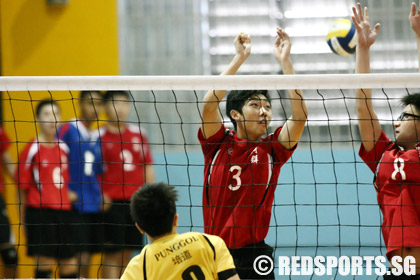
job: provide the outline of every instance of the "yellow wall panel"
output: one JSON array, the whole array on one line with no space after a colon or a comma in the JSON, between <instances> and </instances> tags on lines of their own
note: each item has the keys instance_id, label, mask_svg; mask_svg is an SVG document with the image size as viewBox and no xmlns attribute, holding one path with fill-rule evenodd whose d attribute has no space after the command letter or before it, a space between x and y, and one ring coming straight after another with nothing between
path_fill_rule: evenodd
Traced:
<instances>
[{"instance_id":1,"label":"yellow wall panel","mask_svg":"<svg viewBox=\"0 0 420 280\"><path fill-rule=\"evenodd\" d=\"M47 5L47 0L0 0L0 56L1 76L42 76L65 75L115 75L119 74L117 19L117 6L115 0L69 0L68 4L60 6ZM49 92L3 92L2 97L3 124L6 131L13 142L9 151L16 160L18 152L24 147L26 142L35 137L36 129L33 120L33 112L39 99L51 97ZM29 278L35 276L32 274L34 261L26 256L24 233L24 228L20 224L18 217L18 211L16 206L18 202L16 188L8 187L6 191L6 199L9 204L8 209L19 247L19 277ZM71 98L78 97L79 92L52 92L53 99L62 100L58 102L62 111L63 121L76 117L77 101ZM96 271L91 271L92 277L97 278ZM97 257L94 263L99 263Z\"/></svg>"},{"instance_id":2,"label":"yellow wall panel","mask_svg":"<svg viewBox=\"0 0 420 280\"><path fill-rule=\"evenodd\" d=\"M117 17L116 4L115 0L69 0L69 4L61 6L47 5L45 0L1 0L0 5L1 43L1 63L3 76L48 75L114 75L118 74L118 58Z\"/></svg>"}]
</instances>

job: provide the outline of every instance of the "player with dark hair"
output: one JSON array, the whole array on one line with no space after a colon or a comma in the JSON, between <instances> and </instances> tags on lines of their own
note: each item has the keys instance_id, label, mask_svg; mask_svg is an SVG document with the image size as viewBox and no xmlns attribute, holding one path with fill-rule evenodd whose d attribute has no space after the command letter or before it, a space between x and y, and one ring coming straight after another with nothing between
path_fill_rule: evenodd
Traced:
<instances>
[{"instance_id":1,"label":"player with dark hair","mask_svg":"<svg viewBox=\"0 0 420 280\"><path fill-rule=\"evenodd\" d=\"M230 112L233 110L243 115L243 108L245 103L252 97L260 95L271 105L271 99L268 93L268 91L264 90L233 90L228 94L226 104L226 114L229 118L233 124L235 132L238 128L236 120Z\"/></svg>"},{"instance_id":2,"label":"player with dark hair","mask_svg":"<svg viewBox=\"0 0 420 280\"><path fill-rule=\"evenodd\" d=\"M394 123L395 133L395 142L391 141L385 134L372 104L372 89L356 89L356 102L360 133L362 143L359 154L362 159L375 174L374 181L379 206L383 215L382 230L383 237L387 250L386 255L389 261L395 256L405 257L412 256L416 259L417 266L420 261L420 192L419 188L420 180L420 94L411 94L403 98L402 102L404 107L400 116ZM353 6L353 21L357 30L358 38L356 50L356 73L370 73L370 48L376 40L380 27L378 23L372 31L369 21L368 8L362 9L360 3L357 3L357 9ZM403 275L399 276L385 275L383 279L419 279L420 270L418 266L415 275L411 276ZM409 16L411 24L420 27L420 17L414 20L414 14Z\"/></svg>"},{"instance_id":3,"label":"player with dark hair","mask_svg":"<svg viewBox=\"0 0 420 280\"><path fill-rule=\"evenodd\" d=\"M99 139L99 128L92 129L97 124L98 119L103 110L103 95L98 91L82 91L80 95L79 105L80 111L80 118L71 120L60 127L59 132L59 138L66 143L69 148L69 169L70 177L69 188L77 194L77 199L73 204L73 208L75 217L78 221L75 225L75 244L79 244L78 248L79 276L83 278L89 278L89 267L91 254L101 252L104 240L102 207L108 205L102 203L102 193L100 185L97 178L100 173L102 168L101 147Z\"/></svg>"},{"instance_id":4,"label":"player with dark hair","mask_svg":"<svg viewBox=\"0 0 420 280\"><path fill-rule=\"evenodd\" d=\"M2 171L0 174L0 247L0 252L4 267L4 278L17 278L17 271L16 267L18 263L18 258L17 251L15 247L15 240L13 232L10 227L10 223L6 207L6 203L4 199L5 184ZM5 172L10 178L14 178L15 170L15 165L11 156L8 150L11 142L4 130L0 126L0 162Z\"/></svg>"},{"instance_id":5,"label":"player with dark hair","mask_svg":"<svg viewBox=\"0 0 420 280\"><path fill-rule=\"evenodd\" d=\"M102 275L106 278L119 278L132 255L132 251L139 248L142 244L130 215L129 207L130 199L134 192L146 183L154 181L154 172L152 158L146 135L139 127L126 122L130 109L131 102L129 93L124 91L109 91L104 95L105 109L108 119L106 126L101 129L102 150L104 166L104 172L101 179L104 196L111 204L110 209L105 212L105 226L106 250Z\"/></svg>"},{"instance_id":6,"label":"player with dark hair","mask_svg":"<svg viewBox=\"0 0 420 280\"><path fill-rule=\"evenodd\" d=\"M55 264L59 264L61 278L77 278L77 268L75 254L75 247L72 243L73 231L73 216L71 211L72 203L69 197L68 183L69 179L68 168L68 149L67 145L57 140L57 123L62 119L58 105L53 100L44 100L39 103L36 109L36 122L40 125L36 139L30 142L21 153L15 179L20 190L20 203L25 206L24 217L28 247L27 248L28 255L36 258L36 267L35 278L51 278Z\"/></svg>"},{"instance_id":7,"label":"player with dark hair","mask_svg":"<svg viewBox=\"0 0 420 280\"><path fill-rule=\"evenodd\" d=\"M140 254L132 259L128 265L121 279L130 280L163 279L167 280L178 279L198 279L239 280L232 258L224 242L220 237L194 232L190 232L182 234L177 234L178 216L176 212L176 202L178 195L174 187L164 183L147 184L133 195L131 199L131 214L139 231L146 234L152 243L144 247Z\"/></svg>"},{"instance_id":8,"label":"player with dark hair","mask_svg":"<svg viewBox=\"0 0 420 280\"><path fill-rule=\"evenodd\" d=\"M231 91L227 98L227 114L235 126L235 131L228 130L223 124L218 105L227 92L220 90L210 91L205 95L202 113L202 124L198 135L205 158L203 206L205 233L221 236L231 251L240 279L274 279L274 271L265 276L258 275L253 269L253 261L260 255L272 256L273 248L263 242L269 229L273 201L281 166L290 158L302 134L307 118L307 111L302 92L298 90L289 90L292 115L285 123L283 127L278 127L273 134L268 134L268 128L272 119L271 104L267 91ZM278 27L274 50L274 55L282 67L284 74L294 74L290 57L291 41L287 33ZM250 36L242 33L235 38L236 55L222 75L234 75L251 52Z\"/></svg>"}]
</instances>

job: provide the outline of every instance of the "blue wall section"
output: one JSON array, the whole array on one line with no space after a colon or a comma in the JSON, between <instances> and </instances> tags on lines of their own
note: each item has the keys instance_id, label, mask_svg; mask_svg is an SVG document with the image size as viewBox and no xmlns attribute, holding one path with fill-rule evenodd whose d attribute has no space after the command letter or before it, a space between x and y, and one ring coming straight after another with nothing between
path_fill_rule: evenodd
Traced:
<instances>
[{"instance_id":1,"label":"blue wall section","mask_svg":"<svg viewBox=\"0 0 420 280\"><path fill-rule=\"evenodd\" d=\"M372 184L373 174L361 160L356 151L351 148L343 148L331 149L327 148L315 149L300 147L296 151L291 159L283 166L275 196L271 226L266 242L272 246L276 247L276 256L282 255L291 256L325 256L329 255L336 256L346 255L351 256L371 255L376 256L386 254L380 230L381 218L380 210L377 204L376 193ZM201 209L204 159L201 151L194 151L187 154L182 152L159 154L154 154L156 166L157 179L175 185L179 191L178 211L180 215L179 226L179 232L191 231L203 231L203 222Z\"/></svg>"}]
</instances>

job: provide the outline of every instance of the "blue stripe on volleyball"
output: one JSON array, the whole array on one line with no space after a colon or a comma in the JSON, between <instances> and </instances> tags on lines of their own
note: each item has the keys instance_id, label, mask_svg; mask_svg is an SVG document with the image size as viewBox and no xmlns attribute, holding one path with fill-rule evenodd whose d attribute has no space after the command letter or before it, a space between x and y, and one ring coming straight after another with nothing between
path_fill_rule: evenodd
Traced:
<instances>
[{"instance_id":1,"label":"blue stripe on volleyball","mask_svg":"<svg viewBox=\"0 0 420 280\"><path fill-rule=\"evenodd\" d=\"M342 38L337 38L341 46L344 50L350 54L354 53L355 51L355 47L350 49L349 44L352 39L354 35L355 37L356 30L353 24L352 24L350 29L346 37Z\"/></svg>"},{"instance_id":2,"label":"blue stripe on volleyball","mask_svg":"<svg viewBox=\"0 0 420 280\"><path fill-rule=\"evenodd\" d=\"M338 54L333 47L331 41L331 39L327 41L328 44L331 50L336 54Z\"/></svg>"}]
</instances>

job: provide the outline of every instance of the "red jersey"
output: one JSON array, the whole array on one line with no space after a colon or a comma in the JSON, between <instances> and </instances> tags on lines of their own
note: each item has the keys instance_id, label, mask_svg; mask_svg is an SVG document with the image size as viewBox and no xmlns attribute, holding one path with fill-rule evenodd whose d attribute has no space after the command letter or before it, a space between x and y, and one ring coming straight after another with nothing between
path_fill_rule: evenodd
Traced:
<instances>
[{"instance_id":1,"label":"red jersey","mask_svg":"<svg viewBox=\"0 0 420 280\"><path fill-rule=\"evenodd\" d=\"M26 190L27 194L26 206L38 208L47 208L57 210L70 210L72 206L68 196L68 183L69 179L67 153L68 155L68 147L63 143L58 143L53 146L48 146L41 144L34 140L32 143L28 144L22 152L19 159L18 168L16 172L16 180L19 188Z\"/></svg>"},{"instance_id":2,"label":"red jersey","mask_svg":"<svg viewBox=\"0 0 420 280\"><path fill-rule=\"evenodd\" d=\"M145 183L145 164L152 164L152 159L151 154L146 136L138 127L128 123L122 133L112 133L104 127L101 132L102 153L104 164L104 171L102 175L102 186L103 192L113 200L129 200L134 193Z\"/></svg>"},{"instance_id":3,"label":"red jersey","mask_svg":"<svg viewBox=\"0 0 420 280\"><path fill-rule=\"evenodd\" d=\"M205 159L203 201L203 210L205 230L206 233L220 236L230 249L240 248L246 245L263 241L268 233L275 191L281 167L291 156L295 148L287 150L278 141L278 137L281 127L271 134L257 142L252 142L246 139L239 139L235 131L231 131L222 126L218 132L209 139L205 139L200 128L198 135L201 144Z\"/></svg>"},{"instance_id":4,"label":"red jersey","mask_svg":"<svg viewBox=\"0 0 420 280\"><path fill-rule=\"evenodd\" d=\"M383 131L372 150L368 152L361 146L359 154L364 161L375 174L374 185L377 192L377 200L383 215L382 232L385 244L387 248L387 257L391 251L405 247L420 247L420 161L419 146L415 149L405 151L394 143L393 144Z\"/></svg>"},{"instance_id":5,"label":"red jersey","mask_svg":"<svg viewBox=\"0 0 420 280\"><path fill-rule=\"evenodd\" d=\"M2 127L0 127L0 163L4 170L5 165L4 167L3 165L2 158L3 153L6 152L10 145L10 140L6 134L5 133ZM0 171L0 192L4 190L4 183L3 172L1 169Z\"/></svg>"}]
</instances>

